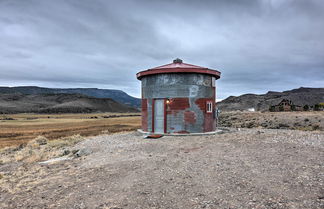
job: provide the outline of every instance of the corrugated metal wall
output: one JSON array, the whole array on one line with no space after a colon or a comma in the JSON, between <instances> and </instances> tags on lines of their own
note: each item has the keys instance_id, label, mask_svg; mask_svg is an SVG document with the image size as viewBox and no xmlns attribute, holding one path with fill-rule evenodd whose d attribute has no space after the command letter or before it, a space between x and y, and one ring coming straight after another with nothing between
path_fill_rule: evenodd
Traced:
<instances>
[{"instance_id":1,"label":"corrugated metal wall","mask_svg":"<svg viewBox=\"0 0 324 209\"><path fill-rule=\"evenodd\" d=\"M210 113L206 113L206 101L212 101L215 105L215 88L213 82L215 82L211 75L188 73L175 73L171 74L159 74L142 77L142 96L143 102L147 102L147 106L144 105L143 114L147 119L146 123L142 121L142 127L144 131L152 132L152 107L154 99L169 99L170 103L166 105L166 117L167 122L166 133L196 133L214 131L215 129L215 121L214 114Z\"/></svg>"}]
</instances>

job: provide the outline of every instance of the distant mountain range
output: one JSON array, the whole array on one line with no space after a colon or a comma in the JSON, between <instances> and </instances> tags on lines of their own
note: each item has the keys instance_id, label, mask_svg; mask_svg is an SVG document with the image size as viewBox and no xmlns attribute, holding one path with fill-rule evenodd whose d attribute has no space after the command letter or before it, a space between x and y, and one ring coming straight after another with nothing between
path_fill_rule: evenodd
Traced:
<instances>
[{"instance_id":1,"label":"distant mountain range","mask_svg":"<svg viewBox=\"0 0 324 209\"><path fill-rule=\"evenodd\" d=\"M138 108L141 104L141 100L137 98L131 96L124 92L120 90L103 89L93 88L46 88L34 86L22 86L20 87L0 87L0 94L21 94L26 95L49 94L80 94L91 97L100 98L109 98L123 104L131 106Z\"/></svg>"},{"instance_id":2,"label":"distant mountain range","mask_svg":"<svg viewBox=\"0 0 324 209\"><path fill-rule=\"evenodd\" d=\"M231 96L217 103L217 107L222 111L226 111L243 110L253 109L257 111L269 110L269 106L278 104L282 99L286 99L291 100L293 104L302 106L307 105L314 105L319 103L324 102L324 88L307 88L301 87L301 88L280 92L269 91L268 93L259 95L255 94L246 94L239 96Z\"/></svg>"},{"instance_id":3,"label":"distant mountain range","mask_svg":"<svg viewBox=\"0 0 324 209\"><path fill-rule=\"evenodd\" d=\"M121 104L111 99L107 98L96 98L83 95L79 94L29 94L14 93L10 94L0 94L0 114L27 113L80 113L103 112L138 112L138 109L127 105Z\"/></svg>"},{"instance_id":4,"label":"distant mountain range","mask_svg":"<svg viewBox=\"0 0 324 209\"><path fill-rule=\"evenodd\" d=\"M140 106L140 99L131 96L122 91L117 90L90 88L47 88L32 86L23 86L21 87L0 87L0 113L14 113L29 112L48 113L103 112L132 112L137 111ZM270 105L276 105L283 99L289 99L296 105L304 106L305 105L313 105L324 102L324 88L307 88L301 87L301 88L280 92L269 91L267 94L246 94L239 96L231 96L217 103L217 107L223 111L244 110L253 109L257 111L261 111L268 110Z\"/></svg>"}]
</instances>

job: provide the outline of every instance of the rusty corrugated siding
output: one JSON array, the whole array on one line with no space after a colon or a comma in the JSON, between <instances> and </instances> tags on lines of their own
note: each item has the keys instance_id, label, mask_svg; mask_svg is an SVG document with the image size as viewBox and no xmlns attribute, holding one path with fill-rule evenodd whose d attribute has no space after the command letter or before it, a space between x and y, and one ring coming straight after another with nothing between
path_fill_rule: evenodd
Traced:
<instances>
[{"instance_id":1,"label":"rusty corrugated siding","mask_svg":"<svg viewBox=\"0 0 324 209\"><path fill-rule=\"evenodd\" d=\"M142 80L142 101L145 102L144 109L142 105L142 127L144 131L152 132L154 128L154 99L164 99L165 105L165 133L198 133L214 131L216 128L216 120L213 113L207 113L206 108L206 103L211 102L215 112L215 85L212 83L219 78L220 73L216 71L212 73L204 73L207 71L196 71L199 70L205 70L208 68L203 68L198 66L190 65L191 69L195 69L195 71L189 70L185 72L182 72L189 68L189 64L181 63L175 63L166 65L147 70L152 72L148 74L137 74L138 78ZM171 73L169 70L173 68Z\"/></svg>"}]
</instances>

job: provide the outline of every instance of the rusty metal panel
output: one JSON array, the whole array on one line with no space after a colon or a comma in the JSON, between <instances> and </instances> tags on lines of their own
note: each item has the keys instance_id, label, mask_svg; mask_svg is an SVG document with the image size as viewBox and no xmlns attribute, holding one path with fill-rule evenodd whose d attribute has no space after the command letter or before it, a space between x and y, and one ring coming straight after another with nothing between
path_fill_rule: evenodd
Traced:
<instances>
[{"instance_id":1,"label":"rusty metal panel","mask_svg":"<svg viewBox=\"0 0 324 209\"><path fill-rule=\"evenodd\" d=\"M142 104L141 102L142 110L142 129L143 131L147 131L147 113L148 115L147 108L147 99L142 99Z\"/></svg>"},{"instance_id":2,"label":"rusty metal panel","mask_svg":"<svg viewBox=\"0 0 324 209\"><path fill-rule=\"evenodd\" d=\"M154 114L153 109L153 99L168 99L168 103L166 105L166 133L197 133L215 130L216 124L215 117L210 113L206 114L206 102L211 101L215 102L215 88L213 85L213 81L212 76L203 74L180 73L178 74L161 74L142 77L142 97L148 101L147 110L147 130L151 132L155 122L153 116Z\"/></svg>"}]
</instances>

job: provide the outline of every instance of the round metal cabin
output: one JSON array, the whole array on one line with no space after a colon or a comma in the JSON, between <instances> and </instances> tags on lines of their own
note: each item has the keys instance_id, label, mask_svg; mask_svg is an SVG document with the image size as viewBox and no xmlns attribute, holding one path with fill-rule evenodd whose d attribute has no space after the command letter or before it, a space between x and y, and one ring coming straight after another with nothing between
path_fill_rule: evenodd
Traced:
<instances>
[{"instance_id":1,"label":"round metal cabin","mask_svg":"<svg viewBox=\"0 0 324 209\"><path fill-rule=\"evenodd\" d=\"M194 65L183 63L181 59L176 59L172 63L143 71L137 73L137 79L141 80L142 84L142 131L146 132L164 134L176 134L201 133L212 132L216 130L216 117L215 110L216 106L215 99L215 80L219 79L221 73L218 71Z\"/></svg>"}]
</instances>

